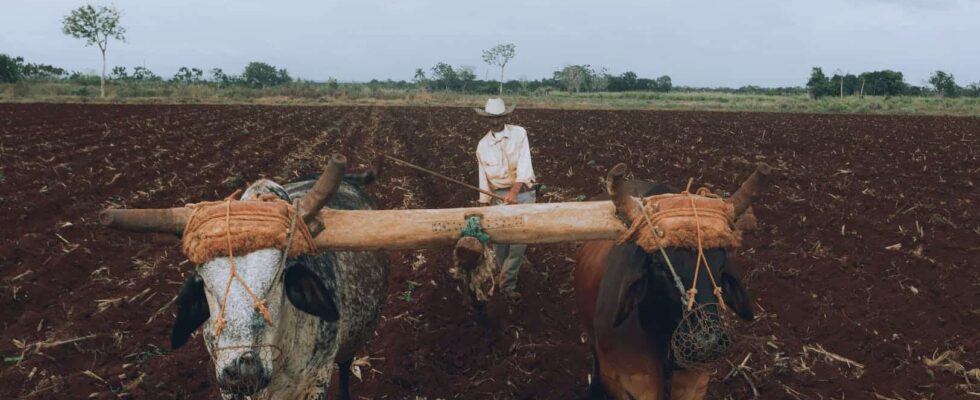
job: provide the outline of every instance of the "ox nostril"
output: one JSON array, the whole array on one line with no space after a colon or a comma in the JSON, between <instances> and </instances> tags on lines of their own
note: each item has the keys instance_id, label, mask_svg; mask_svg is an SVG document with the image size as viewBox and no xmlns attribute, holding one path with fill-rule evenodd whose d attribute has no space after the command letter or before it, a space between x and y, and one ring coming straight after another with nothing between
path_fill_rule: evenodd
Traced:
<instances>
[{"instance_id":1,"label":"ox nostril","mask_svg":"<svg viewBox=\"0 0 980 400\"><path fill-rule=\"evenodd\" d=\"M253 352L249 351L242 354L229 365L223 369L219 382L223 390L239 394L250 395L265 387L269 383L269 379L258 356Z\"/></svg>"},{"instance_id":2,"label":"ox nostril","mask_svg":"<svg viewBox=\"0 0 980 400\"><path fill-rule=\"evenodd\" d=\"M255 353L251 351L247 351L240 355L238 359L237 358L237 363L241 365L247 365L255 363L256 357Z\"/></svg>"},{"instance_id":3,"label":"ox nostril","mask_svg":"<svg viewBox=\"0 0 980 400\"><path fill-rule=\"evenodd\" d=\"M259 378L263 374L263 369L260 361L254 352L249 351L242 354L231 364L224 368L222 379L230 383L237 381L255 379Z\"/></svg>"},{"instance_id":4,"label":"ox nostril","mask_svg":"<svg viewBox=\"0 0 980 400\"><path fill-rule=\"evenodd\" d=\"M228 366L223 369L223 372L220 378L221 378L222 383L231 383L236 382L239 380L241 373L238 363L234 363Z\"/></svg>"},{"instance_id":5,"label":"ox nostril","mask_svg":"<svg viewBox=\"0 0 980 400\"><path fill-rule=\"evenodd\" d=\"M257 357L254 352L249 351L242 354L237 360L238 367L241 369L241 373L246 376L261 370L261 366L259 361Z\"/></svg>"}]
</instances>

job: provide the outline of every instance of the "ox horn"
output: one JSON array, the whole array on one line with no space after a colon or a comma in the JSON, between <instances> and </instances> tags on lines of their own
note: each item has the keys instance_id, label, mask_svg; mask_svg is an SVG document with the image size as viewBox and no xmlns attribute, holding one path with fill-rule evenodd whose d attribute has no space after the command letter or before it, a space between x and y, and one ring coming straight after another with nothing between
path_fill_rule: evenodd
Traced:
<instances>
[{"instance_id":1,"label":"ox horn","mask_svg":"<svg viewBox=\"0 0 980 400\"><path fill-rule=\"evenodd\" d=\"M767 181L769 176L772 172L772 168L764 163L760 163L750 177L746 179L737 191L732 195L731 200L734 206L735 218L738 219L751 205L753 201L758 195L764 187Z\"/></svg>"},{"instance_id":2,"label":"ox horn","mask_svg":"<svg viewBox=\"0 0 980 400\"><path fill-rule=\"evenodd\" d=\"M633 198L625 187L624 177L626 173L627 168L625 164L621 163L613 167L607 175L606 182L606 190L620 215L630 222L634 221L639 215L641 211L641 204L634 198Z\"/></svg>"},{"instance_id":3,"label":"ox horn","mask_svg":"<svg viewBox=\"0 0 980 400\"><path fill-rule=\"evenodd\" d=\"M301 211L303 220L308 224L312 223L319 212L336 192L343 178L346 169L347 161L343 155L337 154L333 154L330 158L326 167L309 192L297 201Z\"/></svg>"},{"instance_id":4,"label":"ox horn","mask_svg":"<svg viewBox=\"0 0 980 400\"><path fill-rule=\"evenodd\" d=\"M165 233L177 235L183 234L184 229L193 214L193 209L181 207L182 208L156 209L107 209L99 214L99 223L104 226L125 231L138 232Z\"/></svg>"}]
</instances>

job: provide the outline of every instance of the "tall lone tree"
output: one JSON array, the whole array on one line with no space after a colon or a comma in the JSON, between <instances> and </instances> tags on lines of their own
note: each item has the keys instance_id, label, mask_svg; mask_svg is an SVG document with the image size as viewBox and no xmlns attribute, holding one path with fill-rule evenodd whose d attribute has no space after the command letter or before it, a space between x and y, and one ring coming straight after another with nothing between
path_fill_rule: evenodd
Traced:
<instances>
[{"instance_id":1,"label":"tall lone tree","mask_svg":"<svg viewBox=\"0 0 980 400\"><path fill-rule=\"evenodd\" d=\"M106 54L109 38L124 41L125 28L120 25L120 12L113 6L99 6L85 5L74 10L63 19L63 33L72 37L86 40L86 46L97 45L102 55L102 70L100 82L100 97L105 97Z\"/></svg>"},{"instance_id":2,"label":"tall lone tree","mask_svg":"<svg viewBox=\"0 0 980 400\"><path fill-rule=\"evenodd\" d=\"M501 75L499 85L499 94L502 94L502 90L504 79L504 71L505 67L510 60L514 58L515 54L515 46L512 42L508 44L501 44L489 49L483 51L482 60L490 66L500 66Z\"/></svg>"}]
</instances>

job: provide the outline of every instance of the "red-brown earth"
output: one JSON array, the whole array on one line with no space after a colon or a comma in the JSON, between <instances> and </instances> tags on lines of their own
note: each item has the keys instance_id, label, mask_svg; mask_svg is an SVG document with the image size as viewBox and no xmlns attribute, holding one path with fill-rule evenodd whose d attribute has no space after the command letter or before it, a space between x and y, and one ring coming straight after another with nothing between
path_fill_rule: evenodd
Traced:
<instances>
[{"instance_id":1,"label":"red-brown earth","mask_svg":"<svg viewBox=\"0 0 980 400\"><path fill-rule=\"evenodd\" d=\"M744 280L758 307L757 321L738 325L744 339L729 361L744 368L721 367L710 389L710 398L752 399L750 381L764 399L970 399L975 391L950 363L929 367L927 361L947 351L967 370L980 367L980 158L980 120L969 118L678 112L521 110L512 118L529 129L536 172L549 189L538 201L570 201L600 193L606 170L617 162L627 162L635 176L682 186L688 178L723 191L733 191L760 160L779 168L779 176L755 207L761 225L735 257L747 272ZM96 213L107 206L164 207L220 198L262 176L282 181L318 171L331 152L345 153L356 167L365 168L377 147L458 178L475 181L473 149L484 127L469 109L393 107L155 106L0 104L0 381L0 398L79 398L200 399L218 396L209 359L199 336L177 351L167 349L174 297L190 267L175 244L98 227ZM592 361L572 301L571 270L576 244L533 246L520 279L524 300L516 307L494 298L484 321L478 318L447 271L451 262L448 250L394 252L389 300L375 337L360 353L372 362L352 388L357 398L567 399L583 393ZM418 173L390 165L372 190L384 208L434 208L472 205L476 194ZM855 365L817 353L815 347L861 364Z\"/></svg>"}]
</instances>

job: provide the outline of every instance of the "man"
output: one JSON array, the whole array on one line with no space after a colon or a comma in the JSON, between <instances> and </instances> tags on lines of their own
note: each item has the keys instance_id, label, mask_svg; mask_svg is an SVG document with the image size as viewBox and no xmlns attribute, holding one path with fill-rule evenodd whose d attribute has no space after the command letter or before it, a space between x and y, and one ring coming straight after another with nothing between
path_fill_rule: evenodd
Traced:
<instances>
[{"instance_id":1,"label":"man","mask_svg":"<svg viewBox=\"0 0 980 400\"><path fill-rule=\"evenodd\" d=\"M514 110L514 106L507 107L501 98L490 98L483 109L475 108L477 114L487 119L487 133L479 142L476 152L479 170L479 187L485 191L492 192L504 200L481 193L479 201L482 205L515 204L524 204L535 203L536 195L533 187L535 176L533 171L527 132L523 127L507 124L508 117ZM517 291L517 278L528 245L523 244L503 245L497 244L494 249L503 280L501 287L502 293L512 300L518 300L521 296Z\"/></svg>"}]
</instances>

